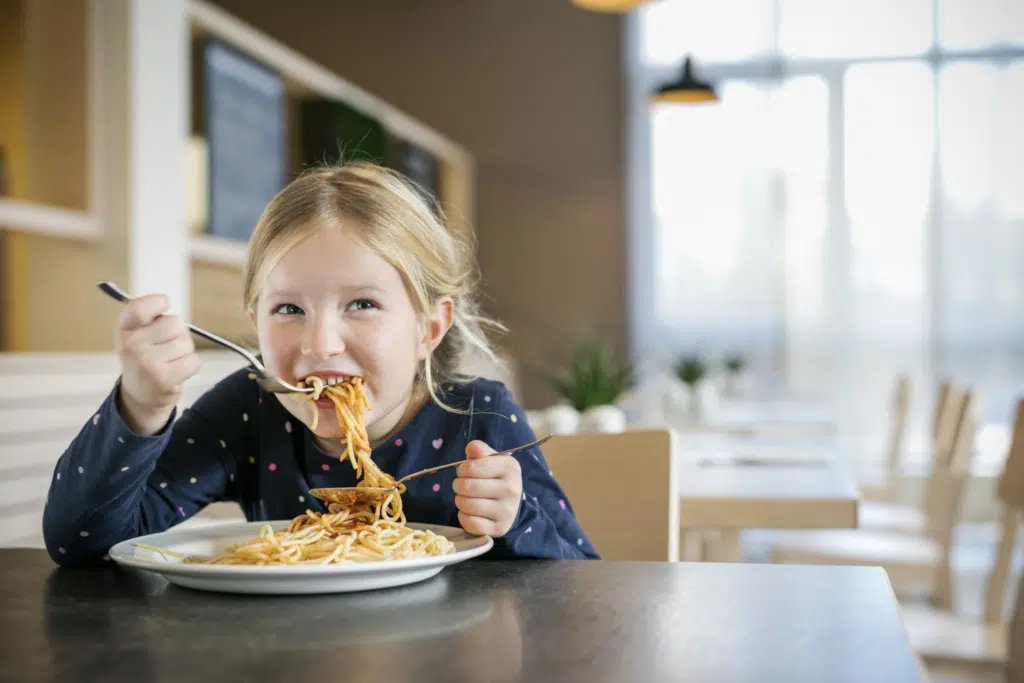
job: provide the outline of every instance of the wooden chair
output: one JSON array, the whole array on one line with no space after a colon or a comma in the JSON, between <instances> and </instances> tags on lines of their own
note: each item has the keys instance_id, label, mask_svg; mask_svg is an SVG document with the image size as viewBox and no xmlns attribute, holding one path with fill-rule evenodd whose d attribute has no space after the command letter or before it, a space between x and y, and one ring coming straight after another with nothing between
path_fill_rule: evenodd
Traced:
<instances>
[{"instance_id":1,"label":"wooden chair","mask_svg":"<svg viewBox=\"0 0 1024 683\"><path fill-rule=\"evenodd\" d=\"M1007 586L1010 582L1013 554L1021 523L1024 519L1024 399L1017 406L1012 444L995 493L1003 507L1000 538L993 568L987 580L982 620L964 618L949 610L916 604L902 606L904 623L913 646L921 658L930 663L955 663L983 669L1002 669L1006 664L1012 647L1016 671L1024 657L1024 640L1011 642L1004 613ZM1020 619L1022 594L1018 594L1015 620Z\"/></svg>"},{"instance_id":2,"label":"wooden chair","mask_svg":"<svg viewBox=\"0 0 1024 683\"><path fill-rule=\"evenodd\" d=\"M56 461L114 386L120 371L115 354L0 354L0 547L42 547L42 511ZM186 407L221 378L245 364L236 354L215 352L204 355L201 373L187 383L181 406ZM212 506L185 524L203 525L204 520L226 516L224 506ZM234 504L230 516L241 520L241 511Z\"/></svg>"},{"instance_id":3,"label":"wooden chair","mask_svg":"<svg viewBox=\"0 0 1024 683\"><path fill-rule=\"evenodd\" d=\"M941 515L941 509L936 510L936 488L941 485L942 469L947 466L956 432L959 417L966 394L965 390L949 383L942 383L938 393L931 432L932 454L929 474L924 487L921 506L902 504L891 501L868 500L861 504L859 518L859 527L865 529L897 532L916 535L937 533L933 518L936 514ZM895 499L895 490L890 495Z\"/></svg>"},{"instance_id":4,"label":"wooden chair","mask_svg":"<svg viewBox=\"0 0 1024 683\"><path fill-rule=\"evenodd\" d=\"M924 587L930 592L937 604L948 609L953 602L950 560L953 532L958 515L964 484L968 474L971 454L979 417L979 400L975 392L968 392L961 409L952 453L945 466L937 469L937 480L934 492L934 536L918 536L858 529L814 532L795 532L779 535L773 554L773 561L784 563L882 566L887 572L896 592L911 587Z\"/></svg>"},{"instance_id":5,"label":"wooden chair","mask_svg":"<svg viewBox=\"0 0 1024 683\"><path fill-rule=\"evenodd\" d=\"M906 375L899 375L891 401L892 418L885 478L880 482L862 482L860 486L862 497L867 500L894 500L898 489L899 467L901 461L912 392L912 385L910 377Z\"/></svg>"},{"instance_id":6,"label":"wooden chair","mask_svg":"<svg viewBox=\"0 0 1024 683\"><path fill-rule=\"evenodd\" d=\"M553 474L570 499L579 522L604 560L679 561L679 465L675 433L671 430L637 430L614 434L590 433L559 436L545 444L544 452Z\"/></svg>"}]
</instances>

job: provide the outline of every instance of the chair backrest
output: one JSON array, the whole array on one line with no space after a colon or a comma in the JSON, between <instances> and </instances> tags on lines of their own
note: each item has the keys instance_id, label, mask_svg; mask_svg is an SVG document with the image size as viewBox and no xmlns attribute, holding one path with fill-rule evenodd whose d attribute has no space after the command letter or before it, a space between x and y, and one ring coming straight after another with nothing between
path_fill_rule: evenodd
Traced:
<instances>
[{"instance_id":1,"label":"chair backrest","mask_svg":"<svg viewBox=\"0 0 1024 683\"><path fill-rule=\"evenodd\" d=\"M679 557L679 464L675 433L671 430L637 430L617 434L591 433L559 436L545 444L544 452L553 474L568 496L580 524L604 560L677 561Z\"/></svg>"},{"instance_id":2,"label":"chair backrest","mask_svg":"<svg viewBox=\"0 0 1024 683\"><path fill-rule=\"evenodd\" d=\"M967 391L960 407L955 435L949 457L945 463L936 461L930 483L932 487L932 501L927 520L927 532L939 543L940 555L935 588L935 601L937 606L952 610L954 600L951 562L954 530L959 517L965 482L969 475L970 462L980 417L980 398L975 391Z\"/></svg>"},{"instance_id":3,"label":"chair backrest","mask_svg":"<svg viewBox=\"0 0 1024 683\"><path fill-rule=\"evenodd\" d=\"M1012 569L1012 560L1020 526L1024 518L1024 398L1018 402L1014 423L1012 439L1001 476L995 493L1003 506L999 543L996 558L986 586L985 620L990 623L999 623L1003 621L1004 600ZM1014 614L1016 636L1011 644L1011 658L1019 667L1024 661L1024 624L1020 623L1024 616L1021 612L1023 595L1018 595L1017 607Z\"/></svg>"},{"instance_id":4,"label":"chair backrest","mask_svg":"<svg viewBox=\"0 0 1024 683\"><path fill-rule=\"evenodd\" d=\"M92 416L113 387L120 371L115 354L84 354L0 354L0 547L38 547L42 546L41 523L43 506L56 462L70 442ZM203 353L203 370L186 384L182 407L189 405L221 378L246 363L234 354Z\"/></svg>"},{"instance_id":5,"label":"chair backrest","mask_svg":"<svg viewBox=\"0 0 1024 683\"><path fill-rule=\"evenodd\" d=\"M952 543L952 532L959 515L964 484L969 475L970 462L981 415L981 403L979 395L975 391L968 390L964 394L957 416L955 434L948 457L943 461L936 459L930 482L932 500L928 515L929 530L941 543L945 542Z\"/></svg>"},{"instance_id":6,"label":"chair backrest","mask_svg":"<svg viewBox=\"0 0 1024 683\"><path fill-rule=\"evenodd\" d=\"M961 425L962 413L968 392L965 388L945 381L940 386L932 422L931 443L932 454L929 475L924 486L922 508L929 517L941 512L934 509L937 502L941 503L941 499L937 496L936 487L941 484L941 470L949 466L956 438Z\"/></svg>"},{"instance_id":7,"label":"chair backrest","mask_svg":"<svg viewBox=\"0 0 1024 683\"><path fill-rule=\"evenodd\" d=\"M963 405L967 398L968 390L964 387L948 382L943 382L940 386L937 397L933 419L931 437L933 449L933 460L947 460L951 454L957 434Z\"/></svg>"},{"instance_id":8,"label":"chair backrest","mask_svg":"<svg viewBox=\"0 0 1024 683\"><path fill-rule=\"evenodd\" d=\"M912 387L910 377L906 375L899 375L895 387L891 405L892 415L890 440L887 464L887 472L886 485L891 488L899 477L899 466L902 456L905 433L911 398Z\"/></svg>"}]
</instances>

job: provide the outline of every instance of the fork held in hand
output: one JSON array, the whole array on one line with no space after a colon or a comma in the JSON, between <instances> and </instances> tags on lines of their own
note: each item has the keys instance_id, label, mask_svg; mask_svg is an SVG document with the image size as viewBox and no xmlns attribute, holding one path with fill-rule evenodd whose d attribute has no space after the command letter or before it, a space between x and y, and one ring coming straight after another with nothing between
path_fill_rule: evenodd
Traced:
<instances>
[{"instance_id":1,"label":"fork held in hand","mask_svg":"<svg viewBox=\"0 0 1024 683\"><path fill-rule=\"evenodd\" d=\"M231 350L245 358L262 377L260 383L266 390L279 393L284 392L312 393L313 388L299 388L269 374L260 360L253 354L241 347L191 323L187 323L188 329L195 334L206 339ZM99 289L114 299L121 302L126 303L135 299L135 297L125 292L112 281L101 281L97 283Z\"/></svg>"}]
</instances>

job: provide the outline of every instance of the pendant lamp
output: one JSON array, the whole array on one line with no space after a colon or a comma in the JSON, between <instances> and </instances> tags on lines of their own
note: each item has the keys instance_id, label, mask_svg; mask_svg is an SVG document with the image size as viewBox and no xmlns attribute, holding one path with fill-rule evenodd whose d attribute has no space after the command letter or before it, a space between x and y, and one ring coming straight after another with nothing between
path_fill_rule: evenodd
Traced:
<instances>
[{"instance_id":1,"label":"pendant lamp","mask_svg":"<svg viewBox=\"0 0 1024 683\"><path fill-rule=\"evenodd\" d=\"M573 4L581 8L593 11L609 13L625 13L645 2L645 0L571 0Z\"/></svg>"},{"instance_id":2,"label":"pendant lamp","mask_svg":"<svg viewBox=\"0 0 1024 683\"><path fill-rule=\"evenodd\" d=\"M681 77L660 87L653 96L653 101L659 103L696 103L717 101L718 97L711 83L700 80L694 75L691 57L687 56L684 62Z\"/></svg>"}]
</instances>

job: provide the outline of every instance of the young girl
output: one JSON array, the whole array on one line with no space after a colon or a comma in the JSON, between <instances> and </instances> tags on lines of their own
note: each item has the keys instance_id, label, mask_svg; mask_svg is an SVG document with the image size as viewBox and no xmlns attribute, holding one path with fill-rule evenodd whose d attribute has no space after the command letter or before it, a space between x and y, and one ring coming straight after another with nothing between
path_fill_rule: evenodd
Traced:
<instances>
[{"instance_id":1,"label":"young girl","mask_svg":"<svg viewBox=\"0 0 1024 683\"><path fill-rule=\"evenodd\" d=\"M413 186L385 168L357 163L338 168L313 170L296 179L269 203L251 239L244 274L244 298L268 372L293 383L313 375L326 379L361 376L371 408L365 418L376 464L396 478L426 467L468 458L461 466L410 481L402 502L408 521L449 525L496 538L491 557L592 558L597 556L537 447L512 456L487 457L493 452L533 441L535 436L507 389L498 382L462 377L458 368L471 352L492 356L474 301L470 251L445 228ZM356 485L353 466L341 459L341 434L332 403L264 392L244 368L224 379L175 420L183 383L200 369L193 341L181 318L165 314L167 298L152 294L125 305L115 332L123 372L114 389L56 464L43 524L46 545L55 562L68 566L99 561L114 543L167 529L216 501L237 501L250 521L287 519L325 507L307 492L312 488ZM314 411L320 411L317 429L311 432Z\"/></svg>"}]
</instances>

